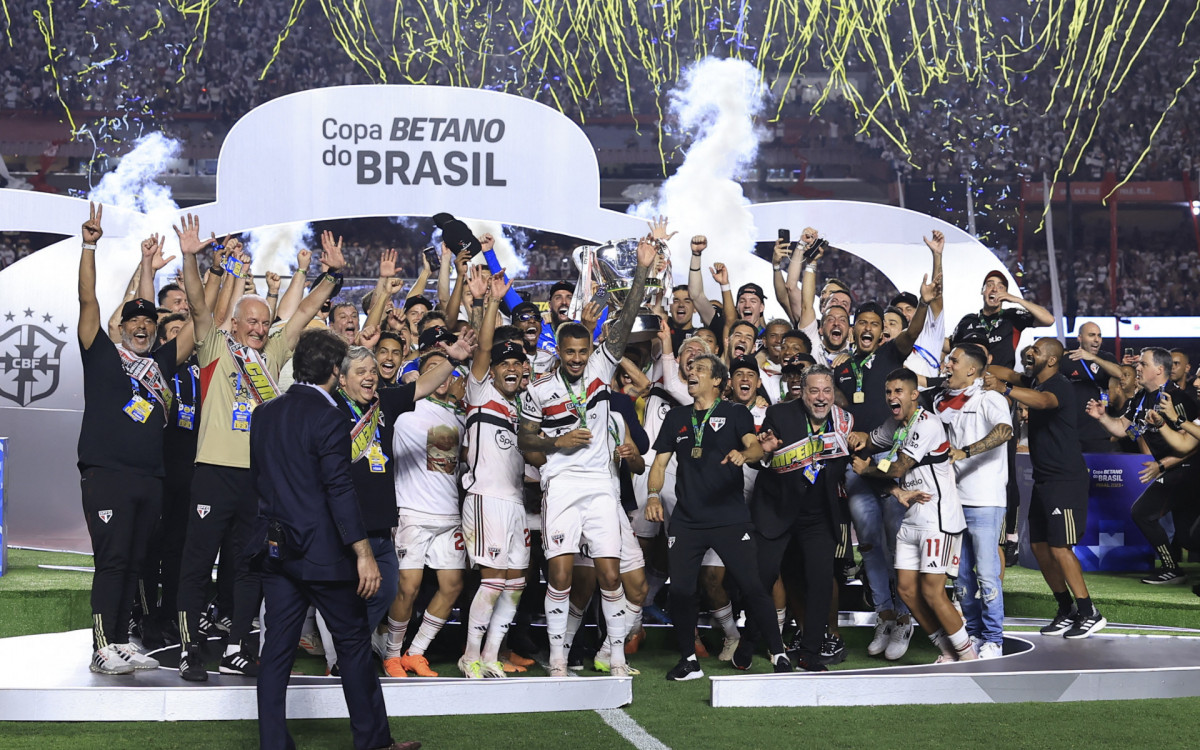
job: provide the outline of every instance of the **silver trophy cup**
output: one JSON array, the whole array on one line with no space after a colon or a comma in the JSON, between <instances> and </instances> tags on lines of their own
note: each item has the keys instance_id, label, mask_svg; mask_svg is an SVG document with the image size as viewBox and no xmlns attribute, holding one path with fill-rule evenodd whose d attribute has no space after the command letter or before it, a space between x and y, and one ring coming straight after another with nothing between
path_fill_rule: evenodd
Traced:
<instances>
[{"instance_id":1,"label":"silver trophy cup","mask_svg":"<svg viewBox=\"0 0 1200 750\"><path fill-rule=\"evenodd\" d=\"M581 246L574 249L573 260L581 272L572 301L571 316L577 319L585 303L593 299L609 306L609 321L617 316L631 313L637 315L628 341L635 342L650 340L656 337L662 326L662 319L650 308L660 305L671 278L670 263L660 243L659 260L647 279L643 300L629 300L628 296L637 264L638 239L633 238L607 242L602 245ZM632 304L636 311L625 309Z\"/></svg>"}]
</instances>

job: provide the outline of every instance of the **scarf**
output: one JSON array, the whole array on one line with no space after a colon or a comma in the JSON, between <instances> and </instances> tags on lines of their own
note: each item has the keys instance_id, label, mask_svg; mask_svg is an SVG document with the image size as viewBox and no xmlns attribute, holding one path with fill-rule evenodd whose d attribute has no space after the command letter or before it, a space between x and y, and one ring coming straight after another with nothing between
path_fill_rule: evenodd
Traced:
<instances>
[{"instance_id":1,"label":"scarf","mask_svg":"<svg viewBox=\"0 0 1200 750\"><path fill-rule=\"evenodd\" d=\"M943 423L948 426L954 424L965 405L973 398L983 390L982 379L980 378L964 389L955 389L943 388L934 399L934 412Z\"/></svg>"},{"instance_id":2,"label":"scarf","mask_svg":"<svg viewBox=\"0 0 1200 750\"><path fill-rule=\"evenodd\" d=\"M152 397L162 405L165 412L169 407L173 395L167 387L167 383L156 360L151 357L143 357L136 354L118 342L115 347L122 360L122 366L127 375L135 380L150 393Z\"/></svg>"},{"instance_id":3,"label":"scarf","mask_svg":"<svg viewBox=\"0 0 1200 750\"><path fill-rule=\"evenodd\" d=\"M278 386L267 368L265 359L261 353L247 346L238 343L226 332L226 340L229 350L238 369L248 386L258 405L277 397L279 390Z\"/></svg>"}]
</instances>

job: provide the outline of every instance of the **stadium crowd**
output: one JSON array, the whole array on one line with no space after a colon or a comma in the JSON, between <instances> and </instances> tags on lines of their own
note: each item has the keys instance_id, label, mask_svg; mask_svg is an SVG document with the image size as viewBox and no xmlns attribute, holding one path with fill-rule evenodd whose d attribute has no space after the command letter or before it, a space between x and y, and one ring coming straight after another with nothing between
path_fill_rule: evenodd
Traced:
<instances>
[{"instance_id":1,"label":"stadium crowd","mask_svg":"<svg viewBox=\"0 0 1200 750\"><path fill-rule=\"evenodd\" d=\"M1199 538L1192 457L1200 442L1200 406L1188 354L1151 348L1118 362L1103 352L1099 326L1085 323L1072 350L1047 337L1017 352L1020 330L1053 322L1045 307L1010 294L1002 273L952 283L981 283L981 309L949 326L942 311L942 233L926 237L931 269L919 289L889 293L817 273L840 265L815 228L774 246L772 290L735 282L735 269L712 265L722 300L704 294L705 236L692 237L688 285L660 278L667 220L652 221L628 272L628 298L602 306L589 279L554 284L546 309L515 294L512 280L479 264L496 240L455 221L444 230L437 298L425 296L428 266L403 298L396 251L373 251L377 285L358 301L336 303L347 265L343 240L323 231L319 258L304 249L290 283L269 274L264 297L245 276L249 259L238 239L205 239L191 215L174 228L183 262L182 283L153 288L167 238L148 236L123 301L105 324L95 296L95 249L103 234L102 207L94 207L82 231L79 335L86 391L79 454L84 508L95 554L92 671L119 675L159 665L145 650L179 643L182 679L208 680L208 637L224 639L218 672L259 678L260 714L265 683L285 683L297 646L326 657L329 672L361 685L372 648L388 677L435 676L425 655L460 601L467 646L456 667L465 678L502 678L533 665L529 620L544 614L553 677L583 666L575 641L598 588L601 647L590 659L595 670L625 676L644 638L643 617L672 622L681 659L667 679L694 679L708 653L695 627L702 603L721 642L717 658L743 670L765 654L771 671L825 671L846 655L838 629L838 593L857 552L876 625L867 653L890 661L905 655L917 624L948 663L1003 654L1003 567L1016 557L1015 445L1024 436L1034 472L1027 539L1056 604L1043 635L1082 639L1105 627L1073 550L1087 527L1088 476L1082 452L1148 453L1132 516L1161 561L1142 581L1150 586L1184 583L1178 560ZM345 607L280 607L287 586L299 587L319 606L351 591ZM784 306L786 319L764 319L768 291ZM325 425L316 449L298 447L312 425ZM321 473L309 487L290 482L295 468ZM286 416L315 391L300 422ZM668 615L656 605L669 577ZM436 593L417 608L423 580ZM1159 522L1166 513L1174 516L1173 536Z\"/></svg>"}]
</instances>

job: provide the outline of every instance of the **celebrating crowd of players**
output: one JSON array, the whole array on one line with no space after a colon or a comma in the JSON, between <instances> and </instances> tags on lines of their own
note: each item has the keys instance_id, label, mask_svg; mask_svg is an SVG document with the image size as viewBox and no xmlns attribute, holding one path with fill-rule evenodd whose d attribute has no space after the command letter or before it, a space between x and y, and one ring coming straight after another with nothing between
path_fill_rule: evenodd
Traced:
<instances>
[{"instance_id":1,"label":"celebrating crowd of players","mask_svg":"<svg viewBox=\"0 0 1200 750\"><path fill-rule=\"evenodd\" d=\"M661 330L635 332L635 310L671 236L661 218L639 242L628 310L604 312L594 300L571 320L572 283L555 285L546 314L527 301L509 308L510 280L464 253L445 253L437 303L423 296L428 269L398 308L394 253L383 253L377 287L361 304L331 304L341 286L341 240L322 236L321 274L309 282L307 250L285 291L274 274L258 297L238 240L203 239L194 216L176 226L183 282L153 290L166 240L148 237L126 298L104 331L95 288L102 207L83 226L79 335L86 403L79 447L84 509L95 552L92 671L118 675L159 665L129 639L136 632L146 645L179 641L182 678L208 679L204 642L216 630L228 636L220 673L257 675L254 621L269 630L271 609L261 612L260 553L306 543L269 516L252 456L254 411L294 379L288 362L306 329L321 329L345 343L332 401L345 418L350 450L333 467L352 481L365 539L350 540L377 587L367 602L365 623L388 677L435 676L425 656L476 569L478 586L465 612L466 647L457 667L468 678L500 678L534 663L505 643L527 585L543 584L550 675L568 676L573 644L598 587L602 642L594 667L624 676L643 636L642 617L670 575L669 608L681 657L668 679L699 678L705 651L695 629L702 600L723 640L719 658L747 670L763 642L773 671L822 671L845 656L837 625L839 583L853 558L852 533L877 621L868 654L896 661L919 625L947 662L1002 655L1004 557L1014 554L1016 426L1025 421L1034 479L1027 539L1058 607L1044 634L1084 639L1107 624L1090 597L1074 548L1086 526L1088 478L1082 452L1118 450L1149 454L1133 516L1163 562L1145 583L1177 584L1182 543L1198 537L1193 500L1184 493L1200 428L1185 355L1152 348L1119 364L1101 354L1099 327L1085 323L1074 351L1047 337L1016 354L1021 329L1054 322L1048 310L1010 294L1000 271L983 279L983 306L947 334L942 308L942 234L925 238L932 265L917 293L900 293L886 305L860 300L837 278L817 285L817 265L827 248L813 229L775 246L773 289L788 318L764 320L766 292L754 283L731 292L729 268L709 268L723 295L716 305L703 296L704 236L692 237L689 281L663 299ZM337 654L319 611L300 644L337 668ZM413 620L427 568L437 591ZM790 647L781 638L789 608L798 627ZM196 258L205 251L218 256L202 278ZM1173 539L1159 521L1174 514ZM215 596L210 572L220 559Z\"/></svg>"}]
</instances>

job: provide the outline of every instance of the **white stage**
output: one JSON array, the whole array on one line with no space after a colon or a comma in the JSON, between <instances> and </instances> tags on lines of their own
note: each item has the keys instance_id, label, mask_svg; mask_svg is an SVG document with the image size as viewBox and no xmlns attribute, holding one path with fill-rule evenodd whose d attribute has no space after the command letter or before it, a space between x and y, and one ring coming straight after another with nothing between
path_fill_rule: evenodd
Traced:
<instances>
[{"instance_id":1,"label":"white stage","mask_svg":"<svg viewBox=\"0 0 1200 750\"><path fill-rule=\"evenodd\" d=\"M0 676L0 721L168 721L257 719L256 695L253 680L210 672L209 682L198 684L183 681L173 667L115 676L94 674L89 669L91 630L0 639L0 662L6 665ZM381 678L389 716L417 716L510 713L612 709L632 702L632 678L523 677L511 679L470 680L462 678ZM289 686L287 712L289 719L346 718L348 714L338 678L294 675Z\"/></svg>"}]
</instances>

